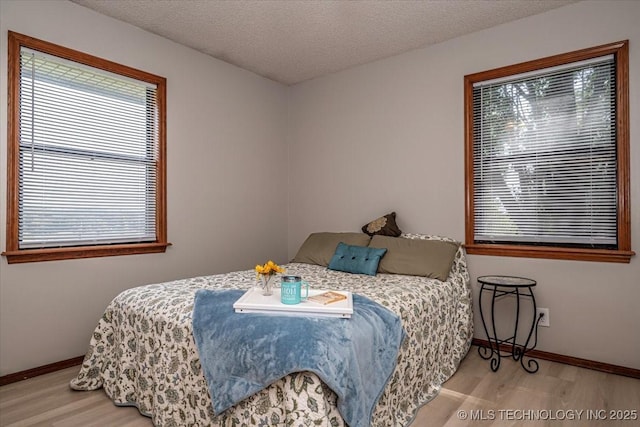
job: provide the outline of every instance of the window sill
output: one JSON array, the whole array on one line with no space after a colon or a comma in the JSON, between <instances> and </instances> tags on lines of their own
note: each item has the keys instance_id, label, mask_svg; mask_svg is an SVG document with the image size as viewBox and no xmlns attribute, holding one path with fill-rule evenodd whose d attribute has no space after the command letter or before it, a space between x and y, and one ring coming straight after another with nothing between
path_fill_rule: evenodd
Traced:
<instances>
[{"instance_id":1,"label":"window sill","mask_svg":"<svg viewBox=\"0 0 640 427\"><path fill-rule=\"evenodd\" d=\"M141 243L137 244L124 244L104 246L88 246L61 248L31 249L3 252L2 256L6 256L8 264L19 263L48 261L99 257L154 253L163 253L171 243Z\"/></svg>"},{"instance_id":2,"label":"window sill","mask_svg":"<svg viewBox=\"0 0 640 427\"><path fill-rule=\"evenodd\" d=\"M465 249L468 254L497 256L518 257L538 258L587 261L624 263L629 263L631 258L636 254L632 251L592 249L563 248L553 247L524 246L506 245L466 244Z\"/></svg>"}]
</instances>

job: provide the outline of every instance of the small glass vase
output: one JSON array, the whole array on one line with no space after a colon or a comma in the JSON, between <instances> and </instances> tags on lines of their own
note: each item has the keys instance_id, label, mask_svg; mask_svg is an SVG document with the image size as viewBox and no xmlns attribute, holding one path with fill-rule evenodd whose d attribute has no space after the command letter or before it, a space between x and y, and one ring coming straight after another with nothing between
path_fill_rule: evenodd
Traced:
<instances>
[{"instance_id":1,"label":"small glass vase","mask_svg":"<svg viewBox=\"0 0 640 427\"><path fill-rule=\"evenodd\" d=\"M262 292L263 296L269 296L273 294L273 284L275 275L269 274L261 274L260 277Z\"/></svg>"}]
</instances>

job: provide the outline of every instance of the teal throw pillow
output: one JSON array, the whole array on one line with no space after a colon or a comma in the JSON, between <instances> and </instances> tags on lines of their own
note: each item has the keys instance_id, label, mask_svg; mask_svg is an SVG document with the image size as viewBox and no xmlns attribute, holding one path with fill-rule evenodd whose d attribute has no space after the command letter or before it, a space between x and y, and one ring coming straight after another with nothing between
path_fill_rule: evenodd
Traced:
<instances>
[{"instance_id":1,"label":"teal throw pillow","mask_svg":"<svg viewBox=\"0 0 640 427\"><path fill-rule=\"evenodd\" d=\"M387 248L373 248L369 247L348 245L340 241L328 266L329 269L334 270L358 274L365 274L375 276L377 271L379 262L386 252Z\"/></svg>"}]
</instances>

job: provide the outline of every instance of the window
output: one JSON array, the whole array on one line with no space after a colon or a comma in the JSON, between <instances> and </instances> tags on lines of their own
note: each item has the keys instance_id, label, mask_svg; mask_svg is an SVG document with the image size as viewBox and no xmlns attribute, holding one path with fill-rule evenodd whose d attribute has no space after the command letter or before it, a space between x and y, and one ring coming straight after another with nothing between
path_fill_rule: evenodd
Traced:
<instances>
[{"instance_id":1,"label":"window","mask_svg":"<svg viewBox=\"0 0 640 427\"><path fill-rule=\"evenodd\" d=\"M631 255L629 187L628 45L625 41L465 76L465 165L466 199L466 248L469 253L476 254L622 262L629 262Z\"/></svg>"},{"instance_id":2,"label":"window","mask_svg":"<svg viewBox=\"0 0 640 427\"><path fill-rule=\"evenodd\" d=\"M167 246L165 212L165 79L160 77L9 31L8 201L7 238L7 258L9 263L141 253L164 252Z\"/></svg>"}]
</instances>

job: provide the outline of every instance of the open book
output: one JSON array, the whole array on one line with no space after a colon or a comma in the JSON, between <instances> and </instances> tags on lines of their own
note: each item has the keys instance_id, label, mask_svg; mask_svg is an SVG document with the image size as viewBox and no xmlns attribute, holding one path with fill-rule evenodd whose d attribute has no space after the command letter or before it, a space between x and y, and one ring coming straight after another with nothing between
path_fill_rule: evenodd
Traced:
<instances>
[{"instance_id":1,"label":"open book","mask_svg":"<svg viewBox=\"0 0 640 427\"><path fill-rule=\"evenodd\" d=\"M327 291L320 294L311 296L308 297L308 300L314 302L325 305L328 304L348 299L346 295L333 291Z\"/></svg>"}]
</instances>

